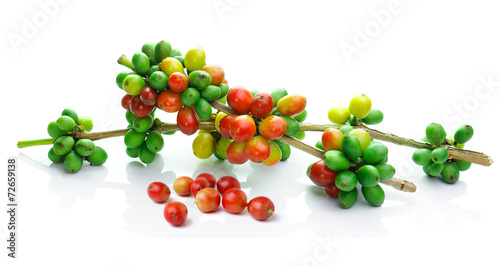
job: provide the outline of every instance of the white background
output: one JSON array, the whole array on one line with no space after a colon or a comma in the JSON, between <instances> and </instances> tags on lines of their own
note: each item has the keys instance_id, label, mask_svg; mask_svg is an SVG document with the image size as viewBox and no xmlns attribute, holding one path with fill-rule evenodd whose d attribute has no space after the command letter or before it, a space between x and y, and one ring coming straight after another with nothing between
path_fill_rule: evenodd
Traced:
<instances>
[{"instance_id":1,"label":"white background","mask_svg":"<svg viewBox=\"0 0 500 266\"><path fill-rule=\"evenodd\" d=\"M115 62L121 54L132 56L144 42L166 40L184 53L193 46L201 45L207 53L207 62L222 65L230 84L269 92L278 87L308 97L308 122L328 124L327 111L332 104L347 104L354 94L365 93L372 99L373 107L385 111L385 121L374 128L417 140L423 137L427 123L440 122L451 135L460 124L468 123L474 126L475 136L466 147L499 158L497 122L500 96L500 18L498 1L244 1L240 0L176 1L2 1L0 11L1 25L2 142L3 178L0 187L1 203L7 205L6 159L14 155L18 160L18 260L7 259L7 211L0 213L0 259L11 265L145 265L153 263L192 265L209 261L224 265L318 265L375 263L384 265L432 263L498 262L500 227L498 190L500 185L497 163L487 167L474 165L453 185L429 178L410 160L413 149L389 144L389 162L396 167L398 177L414 182L418 188L416 194L400 192L385 186L386 200L382 208L369 207L361 196L353 209L340 209L337 199L329 198L305 176L306 169L316 158L294 149L288 161L272 167L252 164L234 166L213 159L200 160L193 155L190 147L193 138L179 134L165 137L166 144L157 161L146 167L126 155L122 137L97 142L108 151L109 161L102 167L85 166L78 174L68 174L58 165L52 165L46 156L48 146L20 150L15 147L18 140L47 138L46 127L66 106L93 118L96 131L126 128L124 111L119 104L124 92L115 86L115 76L125 68ZM240 215L230 215L221 208L215 213L201 214L191 199L172 194L171 200L184 201L189 209L188 223L178 228L170 226L162 217L163 205L150 202L145 189L151 181L163 181L170 186L175 178L182 175L194 176L202 172L210 172L218 178L229 173L238 177L250 198L264 194L275 202L276 214L266 222L254 221L246 211ZM313 145L320 138L320 133L308 133L305 141ZM350 46L353 54L347 55L341 48ZM489 89L483 86L482 79L494 84ZM174 117L164 112L164 120L173 121ZM43 8L46 2L57 4Z\"/></svg>"}]
</instances>

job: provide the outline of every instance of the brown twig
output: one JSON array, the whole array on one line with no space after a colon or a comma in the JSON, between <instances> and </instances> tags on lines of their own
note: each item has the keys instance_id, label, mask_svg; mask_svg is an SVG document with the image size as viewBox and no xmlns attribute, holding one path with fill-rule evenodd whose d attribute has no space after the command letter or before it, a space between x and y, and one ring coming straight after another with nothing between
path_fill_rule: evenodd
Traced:
<instances>
[{"instance_id":1,"label":"brown twig","mask_svg":"<svg viewBox=\"0 0 500 266\"><path fill-rule=\"evenodd\" d=\"M372 138L392 143L397 145L406 146L418 149L422 149L423 148L432 150L437 147L428 143L416 141L411 139L400 137L391 133L384 133L369 127L364 124L361 124L353 128L360 128L366 130L371 137ZM492 158L483 153L467 150L457 148L451 145L443 145L442 147L447 148L449 155L449 159L455 159L469 162L485 166L490 166L493 162ZM301 123L301 131L324 131L328 128L340 128L340 125L330 124L317 125L315 124Z\"/></svg>"},{"instance_id":2,"label":"brown twig","mask_svg":"<svg viewBox=\"0 0 500 266\"><path fill-rule=\"evenodd\" d=\"M426 143L400 137L390 133L384 133L368 127L363 124L353 127L365 129L373 139L385 141L399 145L421 149L419 148L433 149L437 147ZM449 145L444 145L448 150L450 159L456 159L487 166L491 165L493 162L490 157L482 153L466 150L459 149ZM316 148L292 137L284 136L278 140L321 159L324 159L324 151ZM120 136L124 136L129 129L122 129L118 130L99 132L76 132L75 137L79 139L85 139L96 140ZM416 186L411 182L394 177L389 180L381 182L401 191L412 192L416 192ZM324 131L329 128L340 128L340 125L328 124L319 125L315 124L301 123L301 131ZM22 148L31 146L52 144L54 139L44 139L46 140L23 141L18 142L18 147ZM177 124L171 123L162 123L154 129L163 134L164 133L179 130ZM213 106L212 107L222 112L229 114L235 114L229 106L218 101L213 101L209 103ZM199 122L199 130L215 130L214 121Z\"/></svg>"}]
</instances>

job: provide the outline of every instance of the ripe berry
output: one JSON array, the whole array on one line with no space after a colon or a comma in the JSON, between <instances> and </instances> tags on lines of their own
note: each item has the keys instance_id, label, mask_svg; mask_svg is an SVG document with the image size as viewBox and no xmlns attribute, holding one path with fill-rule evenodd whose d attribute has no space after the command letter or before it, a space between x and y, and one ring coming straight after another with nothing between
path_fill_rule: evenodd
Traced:
<instances>
[{"instance_id":1,"label":"ripe berry","mask_svg":"<svg viewBox=\"0 0 500 266\"><path fill-rule=\"evenodd\" d=\"M166 204L164 208L164 217L167 221L168 222L173 225L176 226L182 225L187 219L188 213L188 211L186 207L183 203L177 201L173 201Z\"/></svg>"},{"instance_id":2,"label":"ripe berry","mask_svg":"<svg viewBox=\"0 0 500 266\"><path fill-rule=\"evenodd\" d=\"M166 202L169 198L171 193L169 187L165 184L161 182L152 182L148 187L147 191L148 195L154 202L158 203L162 203Z\"/></svg>"},{"instance_id":3,"label":"ripe berry","mask_svg":"<svg viewBox=\"0 0 500 266\"><path fill-rule=\"evenodd\" d=\"M197 192L195 204L197 205L198 209L202 211L203 212L213 212L220 206L221 198L219 193L216 189L209 187L201 189L198 193Z\"/></svg>"},{"instance_id":4,"label":"ripe berry","mask_svg":"<svg viewBox=\"0 0 500 266\"><path fill-rule=\"evenodd\" d=\"M245 193L240 189L236 188L232 188L224 192L222 199L222 205L225 210L231 213L236 214L243 212L247 205L247 197Z\"/></svg>"},{"instance_id":5,"label":"ripe berry","mask_svg":"<svg viewBox=\"0 0 500 266\"><path fill-rule=\"evenodd\" d=\"M222 195L228 190L232 188L241 188L241 184L240 183L235 177L229 176L223 176L218 180L216 184L216 188Z\"/></svg>"},{"instance_id":6,"label":"ripe berry","mask_svg":"<svg viewBox=\"0 0 500 266\"><path fill-rule=\"evenodd\" d=\"M193 181L190 186L190 191L193 197L196 197L197 193L204 188L211 187L210 183L205 179L204 178L200 178Z\"/></svg>"},{"instance_id":7,"label":"ripe berry","mask_svg":"<svg viewBox=\"0 0 500 266\"><path fill-rule=\"evenodd\" d=\"M272 216L274 214L275 208L275 207L272 201L268 198L263 196L259 196L254 198L249 202L247 207L248 211L253 218L260 221L265 220Z\"/></svg>"},{"instance_id":8,"label":"ripe berry","mask_svg":"<svg viewBox=\"0 0 500 266\"><path fill-rule=\"evenodd\" d=\"M191 190L190 190L193 179L190 177L186 176L182 176L177 178L176 178L173 183L173 189L178 195L183 196L187 196L191 194Z\"/></svg>"},{"instance_id":9,"label":"ripe berry","mask_svg":"<svg viewBox=\"0 0 500 266\"><path fill-rule=\"evenodd\" d=\"M256 131L256 126L254 121L253 118L248 115L240 115L232 120L230 126L229 131L232 138L233 139L237 142L246 142L248 141L255 135Z\"/></svg>"},{"instance_id":10,"label":"ripe berry","mask_svg":"<svg viewBox=\"0 0 500 266\"><path fill-rule=\"evenodd\" d=\"M269 114L272 110L274 106L274 103L273 99L270 94L269 94L265 92L260 92L256 94L255 94L251 102L251 107L250 111L254 117L259 118L263 118L269 115Z\"/></svg>"},{"instance_id":11,"label":"ripe berry","mask_svg":"<svg viewBox=\"0 0 500 266\"><path fill-rule=\"evenodd\" d=\"M227 103L232 110L238 114L245 114L249 112L250 112L251 106L251 102L253 98L251 92L247 89L243 87L234 87L229 90L229 91L227 95Z\"/></svg>"},{"instance_id":12,"label":"ripe berry","mask_svg":"<svg viewBox=\"0 0 500 266\"><path fill-rule=\"evenodd\" d=\"M201 173L194 179L196 180L202 178L206 179L209 182L211 187L215 188L216 186L217 181L215 177L211 174L207 173Z\"/></svg>"}]
</instances>

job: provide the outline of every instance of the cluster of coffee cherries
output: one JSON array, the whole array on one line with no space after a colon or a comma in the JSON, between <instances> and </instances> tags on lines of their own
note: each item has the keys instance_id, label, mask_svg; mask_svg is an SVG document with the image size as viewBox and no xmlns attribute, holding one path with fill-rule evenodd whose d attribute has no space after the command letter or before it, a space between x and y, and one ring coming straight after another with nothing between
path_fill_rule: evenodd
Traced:
<instances>
[{"instance_id":1,"label":"cluster of coffee cherries","mask_svg":"<svg viewBox=\"0 0 500 266\"><path fill-rule=\"evenodd\" d=\"M162 135L156 129L156 127L161 125L161 120L158 118L154 118L154 112L143 117L139 117L135 115L128 110L126 113L126 118L129 123L128 128L130 128L124 136L124 142L126 146L126 154L132 158L139 158L141 162L148 164L154 161L158 152L162 150L164 146L164 140Z\"/></svg>"},{"instance_id":2,"label":"cluster of coffee cherries","mask_svg":"<svg viewBox=\"0 0 500 266\"><path fill-rule=\"evenodd\" d=\"M385 199L385 194L379 182L391 179L395 173L395 168L388 163L388 148L383 144L377 141L373 141L370 136L364 129L354 127L366 119L371 123L379 123L383 119L380 111L371 109L371 100L365 95L357 95L351 99L349 108L341 105L335 105L328 113L330 121L338 124L339 128L332 127L325 130L320 141L315 146L325 151L323 159L311 164L307 170L307 175L316 186L324 187L327 194L333 197L338 197L341 208L350 208L356 203L360 189L366 201L373 206L381 206Z\"/></svg>"},{"instance_id":3,"label":"cluster of coffee cherries","mask_svg":"<svg viewBox=\"0 0 500 266\"><path fill-rule=\"evenodd\" d=\"M70 108L66 108L62 112L60 117L56 120L49 123L47 129L49 136L56 139L48 153L48 158L55 163L64 163L65 169L69 172L74 173L80 171L83 166L84 161L88 161L91 165L98 166L104 164L107 159L107 153L103 148L96 146L92 140L88 139L77 139L75 136L76 132L91 131L93 127L93 122L91 118L86 116L78 116L77 112Z\"/></svg>"},{"instance_id":4,"label":"cluster of coffee cherries","mask_svg":"<svg viewBox=\"0 0 500 266\"><path fill-rule=\"evenodd\" d=\"M127 93L122 98L122 106L127 110L126 116L130 129L125 136L126 152L131 158L139 158L142 162L147 164L153 162L157 154L163 147L163 139L161 134L156 131L155 127L161 125L161 121L154 115L157 109L170 113L177 113L177 123L181 132L188 135L194 134L198 129L199 122L210 119L212 115L212 109L210 102L216 100L224 100L229 88L225 79L224 69L217 65L207 65L205 61L205 52L199 45L188 50L184 57L178 49L172 47L169 42L163 40L156 43L150 42L143 44L141 51L134 54L131 60L124 55L117 61L131 70L119 72L116 78L116 85Z\"/></svg>"},{"instance_id":5,"label":"cluster of coffee cherries","mask_svg":"<svg viewBox=\"0 0 500 266\"><path fill-rule=\"evenodd\" d=\"M430 123L426 128L424 141L436 146L433 150L423 148L415 151L412 156L412 160L418 165L422 166L425 173L430 177L441 176L445 182L452 184L458 181L461 171L466 171L471 167L471 163L454 159L450 159L446 146L454 146L461 149L463 148L465 143L471 139L473 135L473 128L469 125L461 125L455 132L453 138L447 138L447 133L441 124L437 123Z\"/></svg>"},{"instance_id":6,"label":"cluster of coffee cherries","mask_svg":"<svg viewBox=\"0 0 500 266\"><path fill-rule=\"evenodd\" d=\"M271 93L251 91L243 87L235 87L229 88L223 68L214 64L206 64L206 52L199 46L192 47L183 57L178 49L172 49L170 43L163 40L157 43L145 43L140 52L135 53L130 61L125 55L117 61L131 69L120 73L116 77L117 86L126 92L122 99L122 106L127 110L126 115L130 129L124 137L128 155L147 164L153 162L157 153L164 146L162 136L154 129L162 123L155 115L157 109L177 114L177 125L180 131L186 135L198 134L193 141L192 146L195 156L204 159L214 156L221 160L226 160L233 164L241 164L250 161L270 166L290 157L290 146L277 140L284 135L303 139L305 133L300 130L300 123L307 117L305 97L298 95L289 95L285 89L276 89ZM221 111L214 114L212 104L216 100L230 108L231 112L225 113ZM214 122L216 130L199 130L199 124L203 121Z\"/></svg>"},{"instance_id":7,"label":"cluster of coffee cherries","mask_svg":"<svg viewBox=\"0 0 500 266\"><path fill-rule=\"evenodd\" d=\"M227 104L232 112L228 114L221 111L216 114L214 122L216 131L201 131L193 142L193 150L195 155L200 158L207 158L213 155L221 160L226 160L232 164L243 164L249 161L256 163L261 163L267 166L271 166L288 159L290 155L290 146L278 140L285 135L303 139L304 132L300 130L300 123L307 117L305 97L298 95L291 95L283 88L275 89L272 93L251 91L243 87L232 87L227 93Z\"/></svg>"},{"instance_id":8,"label":"cluster of coffee cherries","mask_svg":"<svg viewBox=\"0 0 500 266\"><path fill-rule=\"evenodd\" d=\"M255 219L261 221L266 220L274 214L275 208L274 204L268 197L262 196L254 197L249 201L245 192L241 189L241 185L237 178L230 176L223 176L217 180L211 173L201 173L194 179L188 176L181 176L175 179L172 185L173 190L178 196L185 197L194 197L194 203L201 212L206 213L216 212L222 204L224 210L232 214L239 214L247 210L250 215ZM163 214L166 221L171 224L177 226L184 224L188 217L188 209L185 204L177 200L167 202L163 210ZM147 193L150 199L157 203L165 203L170 199L171 191L167 184L157 181L150 184L147 189Z\"/></svg>"}]
</instances>

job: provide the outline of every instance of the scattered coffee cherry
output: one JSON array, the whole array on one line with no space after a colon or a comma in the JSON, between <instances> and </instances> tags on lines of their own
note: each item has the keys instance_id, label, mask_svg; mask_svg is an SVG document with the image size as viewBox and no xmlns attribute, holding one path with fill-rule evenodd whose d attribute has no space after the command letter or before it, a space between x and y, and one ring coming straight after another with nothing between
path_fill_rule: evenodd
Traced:
<instances>
[{"instance_id":1,"label":"scattered coffee cherry","mask_svg":"<svg viewBox=\"0 0 500 266\"><path fill-rule=\"evenodd\" d=\"M164 217L168 223L173 224L171 225L177 226L182 225L187 219L188 214L188 210L186 206L182 203L177 201L173 201L168 203L167 203L164 208Z\"/></svg>"},{"instance_id":2,"label":"scattered coffee cherry","mask_svg":"<svg viewBox=\"0 0 500 266\"><path fill-rule=\"evenodd\" d=\"M236 188L231 188L226 191L223 195L222 200L222 205L224 209L230 213L237 214L238 214L244 211L247 205L247 197L245 193L240 189Z\"/></svg>"},{"instance_id":3,"label":"scattered coffee cherry","mask_svg":"<svg viewBox=\"0 0 500 266\"><path fill-rule=\"evenodd\" d=\"M173 183L173 189L178 195L183 196L187 196L191 194L191 185L193 181L194 180L190 177L186 176L182 176L177 178L176 178Z\"/></svg>"},{"instance_id":4,"label":"scattered coffee cherry","mask_svg":"<svg viewBox=\"0 0 500 266\"><path fill-rule=\"evenodd\" d=\"M214 188L216 187L217 180L216 179L212 174L208 173L200 173L195 179L195 180L198 179L203 178L207 180L210 184L211 187Z\"/></svg>"},{"instance_id":5,"label":"scattered coffee cherry","mask_svg":"<svg viewBox=\"0 0 500 266\"><path fill-rule=\"evenodd\" d=\"M216 210L220 205L221 199L219 192L215 189L210 187L206 187L198 191L196 195L196 199L195 203L200 211L205 212L212 212Z\"/></svg>"},{"instance_id":6,"label":"scattered coffee cherry","mask_svg":"<svg viewBox=\"0 0 500 266\"><path fill-rule=\"evenodd\" d=\"M235 177L229 176L223 176L218 180L216 184L216 188L222 196L228 190L232 188L236 188L240 189L241 188L241 184L240 183Z\"/></svg>"},{"instance_id":7,"label":"scattered coffee cherry","mask_svg":"<svg viewBox=\"0 0 500 266\"><path fill-rule=\"evenodd\" d=\"M274 203L268 198L263 196L259 196L254 198L248 202L248 206L247 207L248 211L250 214L254 219L262 221L267 219L273 215L275 210L275 208Z\"/></svg>"},{"instance_id":8,"label":"scattered coffee cherry","mask_svg":"<svg viewBox=\"0 0 500 266\"><path fill-rule=\"evenodd\" d=\"M148 186L147 191L148 195L151 199L152 200L157 203L162 203L166 202L169 198L171 193L169 187L165 184L161 182L153 182Z\"/></svg>"},{"instance_id":9,"label":"scattered coffee cherry","mask_svg":"<svg viewBox=\"0 0 500 266\"><path fill-rule=\"evenodd\" d=\"M193 181L190 186L190 191L192 196L195 197L196 197L197 194L201 189L211 187L210 183L204 178L200 178Z\"/></svg>"}]
</instances>

